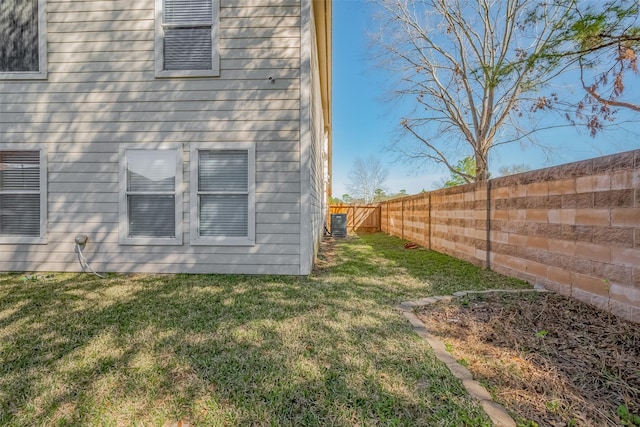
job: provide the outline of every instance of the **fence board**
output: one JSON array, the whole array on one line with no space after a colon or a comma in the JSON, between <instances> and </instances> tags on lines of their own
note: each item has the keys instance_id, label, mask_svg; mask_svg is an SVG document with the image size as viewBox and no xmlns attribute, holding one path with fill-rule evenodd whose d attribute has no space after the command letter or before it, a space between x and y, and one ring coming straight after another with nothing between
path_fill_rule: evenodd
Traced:
<instances>
[{"instance_id":1,"label":"fence board","mask_svg":"<svg viewBox=\"0 0 640 427\"><path fill-rule=\"evenodd\" d=\"M329 230L331 226L331 214L347 214L347 230L350 232L357 232L364 233L381 231L380 222L380 205L330 205L329 214Z\"/></svg>"}]
</instances>

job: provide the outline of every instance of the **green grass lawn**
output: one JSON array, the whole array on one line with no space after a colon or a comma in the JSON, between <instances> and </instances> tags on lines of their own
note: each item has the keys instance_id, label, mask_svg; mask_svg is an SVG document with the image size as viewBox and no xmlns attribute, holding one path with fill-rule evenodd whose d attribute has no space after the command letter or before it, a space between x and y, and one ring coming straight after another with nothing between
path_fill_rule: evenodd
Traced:
<instances>
[{"instance_id":1,"label":"green grass lawn","mask_svg":"<svg viewBox=\"0 0 640 427\"><path fill-rule=\"evenodd\" d=\"M110 275L104 280L88 274L0 275L0 425L19 426L48 425L162 425L184 419L193 425L348 425L475 426L490 425L489 419L467 395L461 385L434 356L429 346L413 333L407 321L393 308L401 301L471 289L522 287L526 284L434 252L404 249L402 240L377 233L339 241L326 266L309 278L266 276L181 275Z\"/></svg>"}]
</instances>

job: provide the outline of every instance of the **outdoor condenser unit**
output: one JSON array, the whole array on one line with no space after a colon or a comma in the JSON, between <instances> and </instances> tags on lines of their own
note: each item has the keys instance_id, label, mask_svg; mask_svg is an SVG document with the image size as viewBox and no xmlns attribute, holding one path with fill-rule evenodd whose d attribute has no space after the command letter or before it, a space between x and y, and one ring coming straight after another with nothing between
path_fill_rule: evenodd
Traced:
<instances>
[{"instance_id":1,"label":"outdoor condenser unit","mask_svg":"<svg viewBox=\"0 0 640 427\"><path fill-rule=\"evenodd\" d=\"M347 237L347 214L331 214L331 233L333 237Z\"/></svg>"}]
</instances>

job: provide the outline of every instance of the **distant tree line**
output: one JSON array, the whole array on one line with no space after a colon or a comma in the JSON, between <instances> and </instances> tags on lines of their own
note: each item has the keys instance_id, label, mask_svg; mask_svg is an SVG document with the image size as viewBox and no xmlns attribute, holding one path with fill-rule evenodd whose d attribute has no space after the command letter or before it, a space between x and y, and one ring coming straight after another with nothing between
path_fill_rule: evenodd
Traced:
<instances>
[{"instance_id":1,"label":"distant tree line","mask_svg":"<svg viewBox=\"0 0 640 427\"><path fill-rule=\"evenodd\" d=\"M355 198L350 195L346 193L339 197L330 197L329 202L331 204L349 204L353 205L366 204L373 204L388 200L394 199L395 198L407 196L409 194L403 189L396 193L392 192L387 194L384 189L379 188L375 190L373 198L368 202L361 198Z\"/></svg>"},{"instance_id":2,"label":"distant tree line","mask_svg":"<svg viewBox=\"0 0 640 427\"><path fill-rule=\"evenodd\" d=\"M387 192L384 187L389 172L374 155L369 157L356 159L348 175L347 192L340 197L329 197L329 204L348 204L355 205L362 204L366 205L407 196L407 192L404 188L397 192ZM446 188L461 185L475 181L476 161L473 156L467 156L456 163L450 176L434 183L433 189ZM526 164L517 164L499 167L498 176L505 176L529 171L530 167ZM426 192L425 188L421 192Z\"/></svg>"}]
</instances>

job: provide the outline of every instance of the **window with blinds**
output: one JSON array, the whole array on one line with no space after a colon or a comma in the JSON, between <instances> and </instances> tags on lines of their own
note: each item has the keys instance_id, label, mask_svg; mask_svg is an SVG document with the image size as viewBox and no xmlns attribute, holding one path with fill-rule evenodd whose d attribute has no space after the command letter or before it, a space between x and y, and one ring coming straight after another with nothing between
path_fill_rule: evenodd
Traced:
<instances>
[{"instance_id":1,"label":"window with blinds","mask_svg":"<svg viewBox=\"0 0 640 427\"><path fill-rule=\"evenodd\" d=\"M137 149L124 149L121 170L121 179L124 183L124 189L121 202L121 243L158 244L166 243L170 244L181 243L180 230L180 220L181 214L179 201L180 195L178 189L181 185L181 164L178 149L141 150Z\"/></svg>"},{"instance_id":2,"label":"window with blinds","mask_svg":"<svg viewBox=\"0 0 640 427\"><path fill-rule=\"evenodd\" d=\"M39 78L45 76L46 64L46 21L45 0L1 0L0 5L0 62L0 78Z\"/></svg>"},{"instance_id":3,"label":"window with blinds","mask_svg":"<svg viewBox=\"0 0 640 427\"><path fill-rule=\"evenodd\" d=\"M219 69L217 48L218 32L218 17L219 7L218 0L156 0L156 7L160 9L156 24L156 71L159 76L207 76L218 75Z\"/></svg>"},{"instance_id":4,"label":"window with blinds","mask_svg":"<svg viewBox=\"0 0 640 427\"><path fill-rule=\"evenodd\" d=\"M197 169L192 171L193 181L197 184L191 189L194 193L192 199L197 201L197 207L192 222L195 226L192 235L192 243L211 244L253 244L255 240L254 175L255 152L252 146L245 148L241 146L232 148L208 149L201 148L195 150Z\"/></svg>"},{"instance_id":5,"label":"window with blinds","mask_svg":"<svg viewBox=\"0 0 640 427\"><path fill-rule=\"evenodd\" d=\"M0 151L0 240L7 243L41 243L45 233L45 223L46 189L44 189L44 179L43 156L39 150Z\"/></svg>"}]
</instances>

